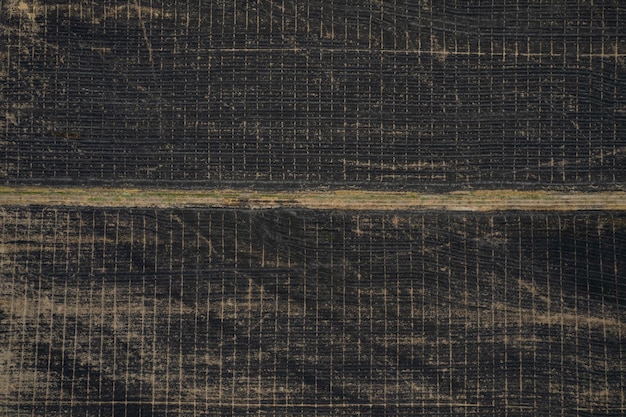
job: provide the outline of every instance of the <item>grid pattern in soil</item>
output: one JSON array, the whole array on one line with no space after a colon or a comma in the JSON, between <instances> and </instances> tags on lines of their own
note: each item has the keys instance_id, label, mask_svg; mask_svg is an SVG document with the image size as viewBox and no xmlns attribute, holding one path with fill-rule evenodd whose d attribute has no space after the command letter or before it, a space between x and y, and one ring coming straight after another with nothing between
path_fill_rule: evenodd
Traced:
<instances>
[{"instance_id":1,"label":"grid pattern in soil","mask_svg":"<svg viewBox=\"0 0 626 417\"><path fill-rule=\"evenodd\" d=\"M220 186L272 188L324 186L372 188L401 187L410 189L520 187L581 187L624 188L626 156L626 6L620 1L410 1L341 0L199 1L166 0L100 1L5 0L0 2L0 176L6 183L178 185L184 187Z\"/></svg>"},{"instance_id":2,"label":"grid pattern in soil","mask_svg":"<svg viewBox=\"0 0 626 417\"><path fill-rule=\"evenodd\" d=\"M473 214L469 213L277 210L21 208L4 207L1 214L0 269L0 415L140 416L241 414L298 415L616 415L626 411L624 371L626 215L602 212Z\"/></svg>"}]
</instances>

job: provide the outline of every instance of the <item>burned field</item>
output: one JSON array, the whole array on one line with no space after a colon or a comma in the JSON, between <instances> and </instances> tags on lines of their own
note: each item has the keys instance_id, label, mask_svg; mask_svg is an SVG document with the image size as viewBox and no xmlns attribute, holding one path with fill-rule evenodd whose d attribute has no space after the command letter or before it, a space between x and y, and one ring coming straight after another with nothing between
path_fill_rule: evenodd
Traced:
<instances>
[{"instance_id":1,"label":"burned field","mask_svg":"<svg viewBox=\"0 0 626 417\"><path fill-rule=\"evenodd\" d=\"M626 105L623 92L626 86L626 8L621 2L543 1L460 2L456 1L195 1L98 1L6 0L0 3L0 178L9 184L173 186L191 188L208 186L292 189L313 187L398 188L420 190L494 188L622 189L626 176Z\"/></svg>"},{"instance_id":2,"label":"burned field","mask_svg":"<svg viewBox=\"0 0 626 417\"><path fill-rule=\"evenodd\" d=\"M2 401L0 411L6 415L213 415L218 414L331 415L615 415L624 411L624 272L626 268L626 215L607 212L547 213L528 212L476 213L199 209L173 210L6 207L2 212L0 315L2 333L0 369Z\"/></svg>"},{"instance_id":3,"label":"burned field","mask_svg":"<svg viewBox=\"0 0 626 417\"><path fill-rule=\"evenodd\" d=\"M624 348L626 269L626 5L619 1L289 0L192 1L173 0L0 0L0 416L408 415L577 415L616 416L626 413Z\"/></svg>"}]
</instances>

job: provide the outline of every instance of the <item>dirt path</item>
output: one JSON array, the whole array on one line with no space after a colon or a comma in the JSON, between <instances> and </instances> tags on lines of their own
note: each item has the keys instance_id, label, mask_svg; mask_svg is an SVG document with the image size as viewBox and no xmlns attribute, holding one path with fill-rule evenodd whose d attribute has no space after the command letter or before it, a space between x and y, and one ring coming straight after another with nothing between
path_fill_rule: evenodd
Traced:
<instances>
[{"instance_id":1,"label":"dirt path","mask_svg":"<svg viewBox=\"0 0 626 417\"><path fill-rule=\"evenodd\" d=\"M598 192L594 193L497 190L457 192L438 194L426 194L411 192L395 192L346 190L334 191L267 192L244 190L176 190L154 189L147 190L116 188L82 188L0 187L0 206L27 206L32 205L102 207L230 207L260 209L284 207L319 209L370 210L404 210L496 211L507 210L568 211L581 210L626 210L626 192Z\"/></svg>"}]
</instances>

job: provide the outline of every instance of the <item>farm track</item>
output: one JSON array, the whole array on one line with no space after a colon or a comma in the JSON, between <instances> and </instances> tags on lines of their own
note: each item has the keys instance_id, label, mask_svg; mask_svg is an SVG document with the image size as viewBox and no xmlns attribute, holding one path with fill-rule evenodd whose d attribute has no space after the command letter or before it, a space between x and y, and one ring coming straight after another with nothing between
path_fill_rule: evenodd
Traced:
<instances>
[{"instance_id":1,"label":"farm track","mask_svg":"<svg viewBox=\"0 0 626 417\"><path fill-rule=\"evenodd\" d=\"M30 206L35 205L93 207L144 207L166 208L189 207L238 208L263 209L280 208L304 208L326 210L338 209L345 210L429 210L474 211L531 210L539 211L626 210L626 192L557 192L537 191L491 190L467 191L435 194L429 193L350 190L283 192L264 192L249 190L232 190L226 189L202 190L146 189L114 188L55 188L33 187L0 187L0 206Z\"/></svg>"}]
</instances>

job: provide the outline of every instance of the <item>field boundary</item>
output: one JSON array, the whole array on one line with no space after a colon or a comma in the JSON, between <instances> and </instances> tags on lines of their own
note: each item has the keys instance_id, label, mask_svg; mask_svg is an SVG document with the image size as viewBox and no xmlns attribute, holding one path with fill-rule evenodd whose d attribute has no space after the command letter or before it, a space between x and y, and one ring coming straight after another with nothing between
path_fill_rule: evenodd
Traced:
<instances>
[{"instance_id":1,"label":"field boundary","mask_svg":"<svg viewBox=\"0 0 626 417\"><path fill-rule=\"evenodd\" d=\"M626 192L565 192L498 190L460 191L445 193L391 192L353 190L274 192L224 189L200 190L108 188L57 188L35 187L0 187L0 206L46 206L167 208L188 207L238 208L253 209L302 208L325 210L423 210L478 211L534 210L539 211L626 210Z\"/></svg>"}]
</instances>

